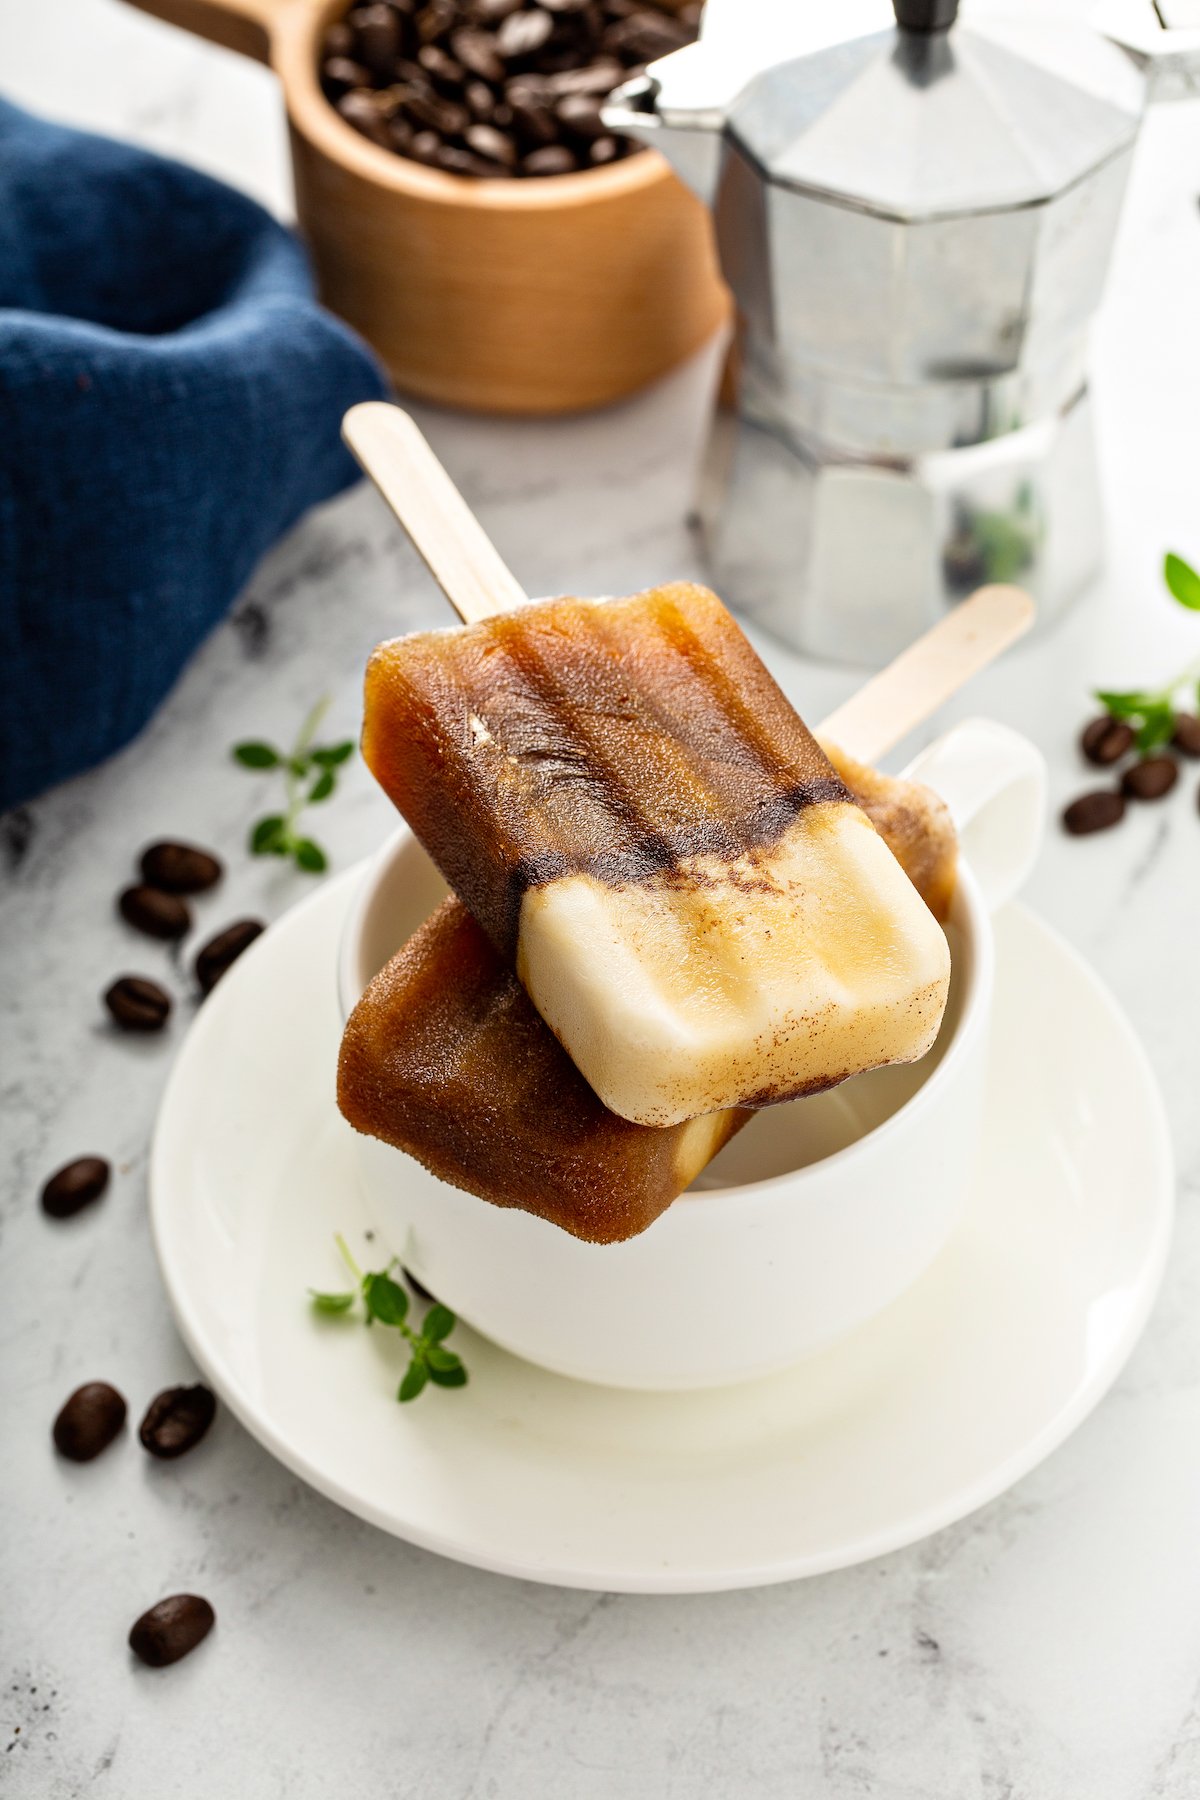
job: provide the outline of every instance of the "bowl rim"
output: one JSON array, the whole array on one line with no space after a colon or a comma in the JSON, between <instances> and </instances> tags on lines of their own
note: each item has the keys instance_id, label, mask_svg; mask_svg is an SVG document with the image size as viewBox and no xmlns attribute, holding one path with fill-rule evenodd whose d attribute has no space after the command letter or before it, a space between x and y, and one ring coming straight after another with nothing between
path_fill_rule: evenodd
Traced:
<instances>
[{"instance_id":1,"label":"bowl rim","mask_svg":"<svg viewBox=\"0 0 1200 1800\"><path fill-rule=\"evenodd\" d=\"M270 62L280 80L291 127L327 158L378 187L433 205L525 215L605 203L642 192L676 178L665 158L651 148L614 165L531 181L470 179L433 169L372 143L345 122L323 94L318 81L317 38L326 25L345 11L345 0L292 0L274 19L270 37Z\"/></svg>"},{"instance_id":2,"label":"bowl rim","mask_svg":"<svg viewBox=\"0 0 1200 1800\"><path fill-rule=\"evenodd\" d=\"M977 881L961 855L949 921L962 932L968 953L965 982L951 1037L930 1075L881 1122L849 1144L807 1165L756 1180L722 1187L685 1189L654 1223L660 1226L684 1199L709 1215L724 1201L744 1209L755 1202L772 1205L781 1192L837 1174L865 1156L873 1155L895 1133L919 1122L922 1114L940 1101L943 1092L987 1024L994 976L995 946L990 914ZM337 998L343 1024L365 990L361 980L361 943L365 921L374 897L389 868L411 848L428 857L410 827L401 823L367 862L357 891L344 918L337 956Z\"/></svg>"}]
</instances>

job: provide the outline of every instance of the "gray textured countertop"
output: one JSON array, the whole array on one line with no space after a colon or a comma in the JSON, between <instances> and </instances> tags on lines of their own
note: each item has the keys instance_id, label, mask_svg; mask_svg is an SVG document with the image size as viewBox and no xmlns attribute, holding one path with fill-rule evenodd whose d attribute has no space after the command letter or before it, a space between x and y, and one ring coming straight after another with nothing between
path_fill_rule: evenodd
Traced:
<instances>
[{"instance_id":1,"label":"gray textured countertop","mask_svg":"<svg viewBox=\"0 0 1200 1800\"><path fill-rule=\"evenodd\" d=\"M171 970L167 954L133 945L111 908L140 843L167 831L225 848L231 872L200 914L212 928L247 910L273 919L307 889L305 877L247 861L238 851L260 793L225 757L227 744L246 734L286 734L317 693L330 688L336 728L354 731L364 653L379 637L444 615L376 496L362 487L308 518L270 558L139 741L108 765L5 820L1 947L5 1001L4 1368L3 1695L0 1788L29 1800L375 1795L418 1800L681 1800L744 1795L846 1800L1180 1800L1200 1792L1200 1127L1195 1050L1200 824L1193 797L1139 812L1118 834L1077 844L1052 834L1029 897L1100 969L1140 1030L1168 1097L1182 1178L1177 1238L1162 1302L1118 1387L1070 1442L1007 1496L925 1544L853 1571L776 1589L695 1599L620 1598L527 1586L438 1560L359 1523L299 1484L224 1414L201 1451L177 1465L151 1465L132 1445L79 1469L55 1461L47 1429L59 1402L80 1379L109 1376L139 1408L156 1388L190 1373L156 1276L144 1210L145 1151L171 1041L118 1042L103 1029L95 995L123 965ZM1157 565L1169 544L1200 564L1200 113L1180 106L1148 125L1094 357L1112 552L1104 586L1051 637L1017 653L976 687L969 703L1027 730L1048 753L1056 802L1082 785L1073 745L1090 681L1147 681L1195 649L1197 627L1163 599ZM430 435L530 590L617 591L696 568L682 515L709 370L703 360L629 406L593 419L535 426L426 414ZM286 208L285 137L271 77L105 0L61 0L57 7L7 6L0 17L0 80L15 99L183 154ZM123 1643L130 1620L154 1597L190 1586L213 1597L221 1624L205 1650L164 1677L132 1666ZM105 1203L65 1227L48 1224L35 1206L40 1179L83 1150L107 1153L120 1169ZM339 867L372 849L391 816L359 767L322 825ZM851 678L767 654L810 716L847 692Z\"/></svg>"}]
</instances>

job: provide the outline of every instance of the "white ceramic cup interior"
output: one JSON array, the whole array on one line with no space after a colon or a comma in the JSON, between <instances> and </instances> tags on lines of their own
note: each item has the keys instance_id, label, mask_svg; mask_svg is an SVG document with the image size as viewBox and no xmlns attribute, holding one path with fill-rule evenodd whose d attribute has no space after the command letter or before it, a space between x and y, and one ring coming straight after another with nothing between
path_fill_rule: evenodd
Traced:
<instances>
[{"instance_id":1,"label":"white ceramic cup interior","mask_svg":"<svg viewBox=\"0 0 1200 1800\"><path fill-rule=\"evenodd\" d=\"M1045 771L1039 752L1019 734L988 721L970 721L940 739L905 772L940 791L955 817L965 856L950 921L953 973L948 1013L934 1050L919 1064L862 1075L823 1095L763 1110L648 1230L623 1244L592 1246L522 1211L498 1208L439 1181L406 1155L372 1138L355 1139L367 1209L381 1238L414 1274L473 1327L518 1355L562 1374L612 1385L657 1389L702 1387L746 1379L792 1363L879 1312L921 1275L948 1240L968 1191L984 1098L993 970L990 912L1014 894L1036 857L1044 819ZM345 925L339 958L339 995L346 1016L370 980L445 895L446 884L410 833L402 828L371 863Z\"/></svg>"}]
</instances>

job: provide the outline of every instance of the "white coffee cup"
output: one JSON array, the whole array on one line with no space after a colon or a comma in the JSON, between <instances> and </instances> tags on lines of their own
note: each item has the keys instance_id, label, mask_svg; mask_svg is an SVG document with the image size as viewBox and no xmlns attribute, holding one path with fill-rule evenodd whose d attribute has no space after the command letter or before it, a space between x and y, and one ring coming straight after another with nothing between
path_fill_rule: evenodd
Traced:
<instances>
[{"instance_id":1,"label":"white coffee cup","mask_svg":"<svg viewBox=\"0 0 1200 1800\"><path fill-rule=\"evenodd\" d=\"M632 1388L681 1389L733 1383L789 1365L878 1313L921 1275L948 1241L968 1194L984 1099L994 966L991 914L1017 891L1036 857L1044 820L1045 766L1038 750L1019 734L989 721L971 721L947 733L905 771L944 796L959 828L964 862L948 926L954 971L947 1015L936 1047L922 1063L859 1077L826 1094L763 1110L647 1231L621 1244L592 1246L522 1211L501 1209L441 1182L401 1152L372 1138L355 1137L367 1211L380 1238L424 1284L477 1330L519 1356L567 1376ZM437 904L446 886L411 833L402 828L372 862L343 932L338 975L342 1010L347 1016L368 982Z\"/></svg>"}]
</instances>

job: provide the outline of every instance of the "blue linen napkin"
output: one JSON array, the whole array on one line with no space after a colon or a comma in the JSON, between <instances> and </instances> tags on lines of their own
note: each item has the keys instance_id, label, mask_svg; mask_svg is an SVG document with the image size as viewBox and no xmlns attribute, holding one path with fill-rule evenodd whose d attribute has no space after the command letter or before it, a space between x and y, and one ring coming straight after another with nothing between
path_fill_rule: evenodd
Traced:
<instances>
[{"instance_id":1,"label":"blue linen napkin","mask_svg":"<svg viewBox=\"0 0 1200 1800\"><path fill-rule=\"evenodd\" d=\"M223 616L263 553L309 506L349 485L358 473L338 437L347 406L385 393L384 377L362 342L316 304L304 254L295 238L249 199L197 171L133 147L46 123L0 100L0 808L11 806L112 753L140 730L204 635Z\"/></svg>"}]
</instances>

